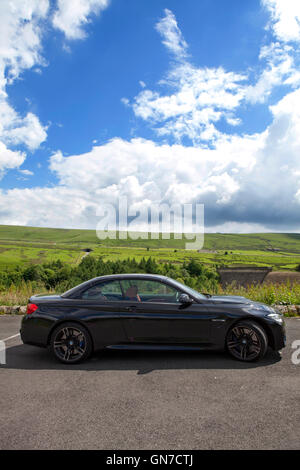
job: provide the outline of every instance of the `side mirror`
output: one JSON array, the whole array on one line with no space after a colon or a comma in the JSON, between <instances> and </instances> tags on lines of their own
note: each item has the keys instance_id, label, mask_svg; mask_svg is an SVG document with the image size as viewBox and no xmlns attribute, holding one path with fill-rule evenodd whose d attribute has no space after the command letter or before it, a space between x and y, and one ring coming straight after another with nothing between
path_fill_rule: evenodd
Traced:
<instances>
[{"instance_id":1,"label":"side mirror","mask_svg":"<svg viewBox=\"0 0 300 470\"><path fill-rule=\"evenodd\" d=\"M183 304L187 305L192 303L193 301L188 295L183 293L179 297L179 301L182 305Z\"/></svg>"}]
</instances>

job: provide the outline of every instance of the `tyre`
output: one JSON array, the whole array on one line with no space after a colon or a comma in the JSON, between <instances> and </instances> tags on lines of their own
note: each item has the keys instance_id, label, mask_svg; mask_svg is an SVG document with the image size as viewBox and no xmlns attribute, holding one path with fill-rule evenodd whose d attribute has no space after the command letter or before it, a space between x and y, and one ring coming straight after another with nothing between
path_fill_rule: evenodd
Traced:
<instances>
[{"instance_id":1,"label":"tyre","mask_svg":"<svg viewBox=\"0 0 300 470\"><path fill-rule=\"evenodd\" d=\"M241 321L233 326L228 332L226 340L226 346L229 353L236 359L247 362L256 361L263 358L267 350L268 344L267 336L263 328L255 322L250 320L244 320L246 321Z\"/></svg>"},{"instance_id":2,"label":"tyre","mask_svg":"<svg viewBox=\"0 0 300 470\"><path fill-rule=\"evenodd\" d=\"M87 329L81 325L76 323L68 322L60 325L52 332L50 343L50 349L55 358L61 362L67 364L76 364L85 360L89 357L92 351L92 341L89 333Z\"/></svg>"}]
</instances>

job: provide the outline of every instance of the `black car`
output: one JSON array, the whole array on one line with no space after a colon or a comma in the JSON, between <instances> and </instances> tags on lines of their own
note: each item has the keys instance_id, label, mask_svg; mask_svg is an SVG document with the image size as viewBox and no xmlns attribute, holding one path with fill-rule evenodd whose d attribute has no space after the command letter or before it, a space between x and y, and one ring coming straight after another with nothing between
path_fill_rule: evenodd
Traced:
<instances>
[{"instance_id":1,"label":"black car","mask_svg":"<svg viewBox=\"0 0 300 470\"><path fill-rule=\"evenodd\" d=\"M286 344L284 317L273 308L241 297L233 296L212 296L200 293L174 280L163 276L146 274L124 274L98 277L81 284L61 295L35 296L30 298L26 314L22 319L21 336L24 343L49 348L57 359L64 363L73 364L85 360L95 351L106 348L113 349L194 349L227 350L234 358L244 361L260 360L265 354L269 345L275 351L282 349Z\"/></svg>"}]
</instances>

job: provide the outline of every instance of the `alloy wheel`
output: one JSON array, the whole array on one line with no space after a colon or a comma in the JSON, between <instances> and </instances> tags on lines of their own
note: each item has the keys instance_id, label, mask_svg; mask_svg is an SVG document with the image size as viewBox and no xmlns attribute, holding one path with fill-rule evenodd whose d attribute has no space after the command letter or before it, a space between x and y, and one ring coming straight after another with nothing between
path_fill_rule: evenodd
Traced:
<instances>
[{"instance_id":1,"label":"alloy wheel","mask_svg":"<svg viewBox=\"0 0 300 470\"><path fill-rule=\"evenodd\" d=\"M251 361L256 359L260 355L262 346L260 338L256 331L250 327L246 326L235 326L230 332L227 338L227 346L229 351L232 355L238 359L245 361Z\"/></svg>"},{"instance_id":2,"label":"alloy wheel","mask_svg":"<svg viewBox=\"0 0 300 470\"><path fill-rule=\"evenodd\" d=\"M66 326L57 331L54 339L53 346L54 351L58 358L66 362L76 362L80 360L85 354L87 345L87 341L84 333L78 328Z\"/></svg>"}]
</instances>

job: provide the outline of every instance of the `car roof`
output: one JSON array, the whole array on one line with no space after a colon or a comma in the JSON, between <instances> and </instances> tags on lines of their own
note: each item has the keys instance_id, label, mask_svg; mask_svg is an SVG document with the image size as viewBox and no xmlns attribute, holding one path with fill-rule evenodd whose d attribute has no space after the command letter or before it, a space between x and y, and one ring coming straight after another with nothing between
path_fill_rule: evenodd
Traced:
<instances>
[{"instance_id":1,"label":"car roof","mask_svg":"<svg viewBox=\"0 0 300 470\"><path fill-rule=\"evenodd\" d=\"M113 274L102 276L96 277L82 283L76 286L62 294L62 297L71 297L73 293L74 293L81 289L97 283L100 281L110 280L133 279L150 279L165 280L171 281L171 279L165 276L156 274L138 273L125 273L123 274Z\"/></svg>"}]
</instances>

